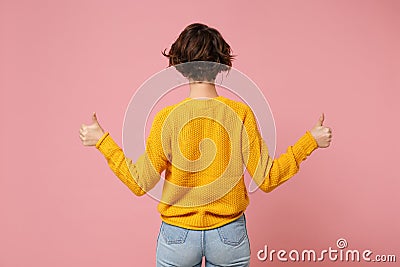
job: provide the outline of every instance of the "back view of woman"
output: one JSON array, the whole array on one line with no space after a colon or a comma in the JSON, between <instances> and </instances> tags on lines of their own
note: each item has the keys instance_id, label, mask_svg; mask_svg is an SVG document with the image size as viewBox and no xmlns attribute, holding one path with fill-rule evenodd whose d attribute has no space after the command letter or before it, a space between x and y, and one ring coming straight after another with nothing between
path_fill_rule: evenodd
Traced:
<instances>
[{"instance_id":1,"label":"back view of woman","mask_svg":"<svg viewBox=\"0 0 400 267\"><path fill-rule=\"evenodd\" d=\"M162 196L158 206L162 221L157 242L157 266L201 266L203 256L207 266L248 266L250 261L250 244L247 236L245 211L249 203L248 193L244 181L243 167L244 165L261 190L269 192L290 178L298 172L300 163L306 159L315 149L329 147L331 139L331 129L322 125L324 118L323 113L313 129L306 131L293 146L289 146L286 152L274 160L269 156L267 147L258 130L256 120L251 108L244 103L232 100L218 94L214 82L217 74L230 68L233 58L230 47L217 30L200 23L195 23L186 27L171 47L168 53L163 53L169 60L169 66L173 66L189 80L190 91L188 97L173 105L164 108L156 114L146 144L146 149L135 163L126 158L122 150L99 124L95 113L91 125L81 125L80 137L84 145L96 147L105 157L111 169L116 175L134 194L141 196L150 190L159 182L161 173L165 171L165 177Z\"/></svg>"}]
</instances>

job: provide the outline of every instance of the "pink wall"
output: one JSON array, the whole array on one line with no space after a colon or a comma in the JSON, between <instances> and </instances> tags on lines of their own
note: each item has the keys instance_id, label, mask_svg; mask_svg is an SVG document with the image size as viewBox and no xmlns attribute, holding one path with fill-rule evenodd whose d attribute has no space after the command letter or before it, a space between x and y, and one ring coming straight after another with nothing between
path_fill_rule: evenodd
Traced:
<instances>
[{"instance_id":1,"label":"pink wall","mask_svg":"<svg viewBox=\"0 0 400 267\"><path fill-rule=\"evenodd\" d=\"M252 266L285 266L292 263L262 262L257 259L257 251L264 248L292 250L336 248L337 238L346 238L349 249L370 249L376 254L396 254L399 262L399 233L400 217L398 212L400 177L397 173L400 146L398 139L400 68L400 2L395 0L335 1L168 1L7 1L0 2L0 102L2 152L0 156L0 267L154 266L156 241L160 220L156 208L157 203L149 197L136 198L114 175L99 152L81 144L78 132L81 123L90 123L92 111L96 111L101 124L121 144L123 116L132 94L148 77L166 67L167 63L159 51L169 47L186 25L199 21L219 29L238 56L233 66L247 75L262 89L272 108L277 129L277 154L281 153L308 129L313 127L321 112L325 112L325 124L333 129L333 140L329 148L317 150L301 166L300 172L290 181L269 194L258 191L250 195L251 203L247 211L248 227L252 249ZM346 262L331 262L327 260L320 266L349 266ZM369 263L368 266L395 266L393 263ZM303 262L295 266L315 266L312 262ZM364 262L350 266L364 266Z\"/></svg>"}]
</instances>

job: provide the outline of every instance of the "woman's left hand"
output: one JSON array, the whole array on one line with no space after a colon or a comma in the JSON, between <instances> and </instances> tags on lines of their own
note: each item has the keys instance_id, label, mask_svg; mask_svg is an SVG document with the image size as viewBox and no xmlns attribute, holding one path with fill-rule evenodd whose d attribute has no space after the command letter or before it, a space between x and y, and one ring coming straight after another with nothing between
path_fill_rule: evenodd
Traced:
<instances>
[{"instance_id":1,"label":"woman's left hand","mask_svg":"<svg viewBox=\"0 0 400 267\"><path fill-rule=\"evenodd\" d=\"M88 125L82 124L82 125L79 132L80 134L80 138L84 146L95 146L96 144L99 140L105 133L104 129L101 127L97 119L96 113L94 113L92 117L92 124Z\"/></svg>"}]
</instances>

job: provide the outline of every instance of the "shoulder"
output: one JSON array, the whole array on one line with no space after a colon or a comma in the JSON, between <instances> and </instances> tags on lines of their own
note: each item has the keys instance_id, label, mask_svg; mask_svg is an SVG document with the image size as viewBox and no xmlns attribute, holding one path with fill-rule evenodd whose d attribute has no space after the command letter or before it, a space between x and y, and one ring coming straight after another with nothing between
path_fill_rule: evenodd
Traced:
<instances>
[{"instance_id":1,"label":"shoulder","mask_svg":"<svg viewBox=\"0 0 400 267\"><path fill-rule=\"evenodd\" d=\"M243 102L235 100L228 98L224 97L220 100L222 101L232 108L236 113L241 114L245 117L245 116L249 114L253 114L252 110L249 105Z\"/></svg>"},{"instance_id":2,"label":"shoulder","mask_svg":"<svg viewBox=\"0 0 400 267\"><path fill-rule=\"evenodd\" d=\"M164 107L156 113L153 120L153 124L163 124L166 120L166 119L175 108L180 105L183 101L180 101L180 102L170 105Z\"/></svg>"}]
</instances>

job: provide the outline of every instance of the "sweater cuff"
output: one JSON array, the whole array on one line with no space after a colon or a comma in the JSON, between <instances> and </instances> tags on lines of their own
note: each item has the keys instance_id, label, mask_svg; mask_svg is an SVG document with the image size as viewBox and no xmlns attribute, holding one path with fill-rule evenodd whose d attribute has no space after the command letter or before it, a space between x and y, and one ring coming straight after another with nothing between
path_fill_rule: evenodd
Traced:
<instances>
[{"instance_id":1,"label":"sweater cuff","mask_svg":"<svg viewBox=\"0 0 400 267\"><path fill-rule=\"evenodd\" d=\"M119 148L119 147L110 136L109 132L106 132L98 141L95 146L96 146L97 149L105 156L109 155L111 151L115 150L115 148Z\"/></svg>"},{"instance_id":2,"label":"sweater cuff","mask_svg":"<svg viewBox=\"0 0 400 267\"><path fill-rule=\"evenodd\" d=\"M293 152L297 162L299 163L307 158L314 150L318 148L318 145L315 139L309 131L305 131L307 132L293 145Z\"/></svg>"}]
</instances>

